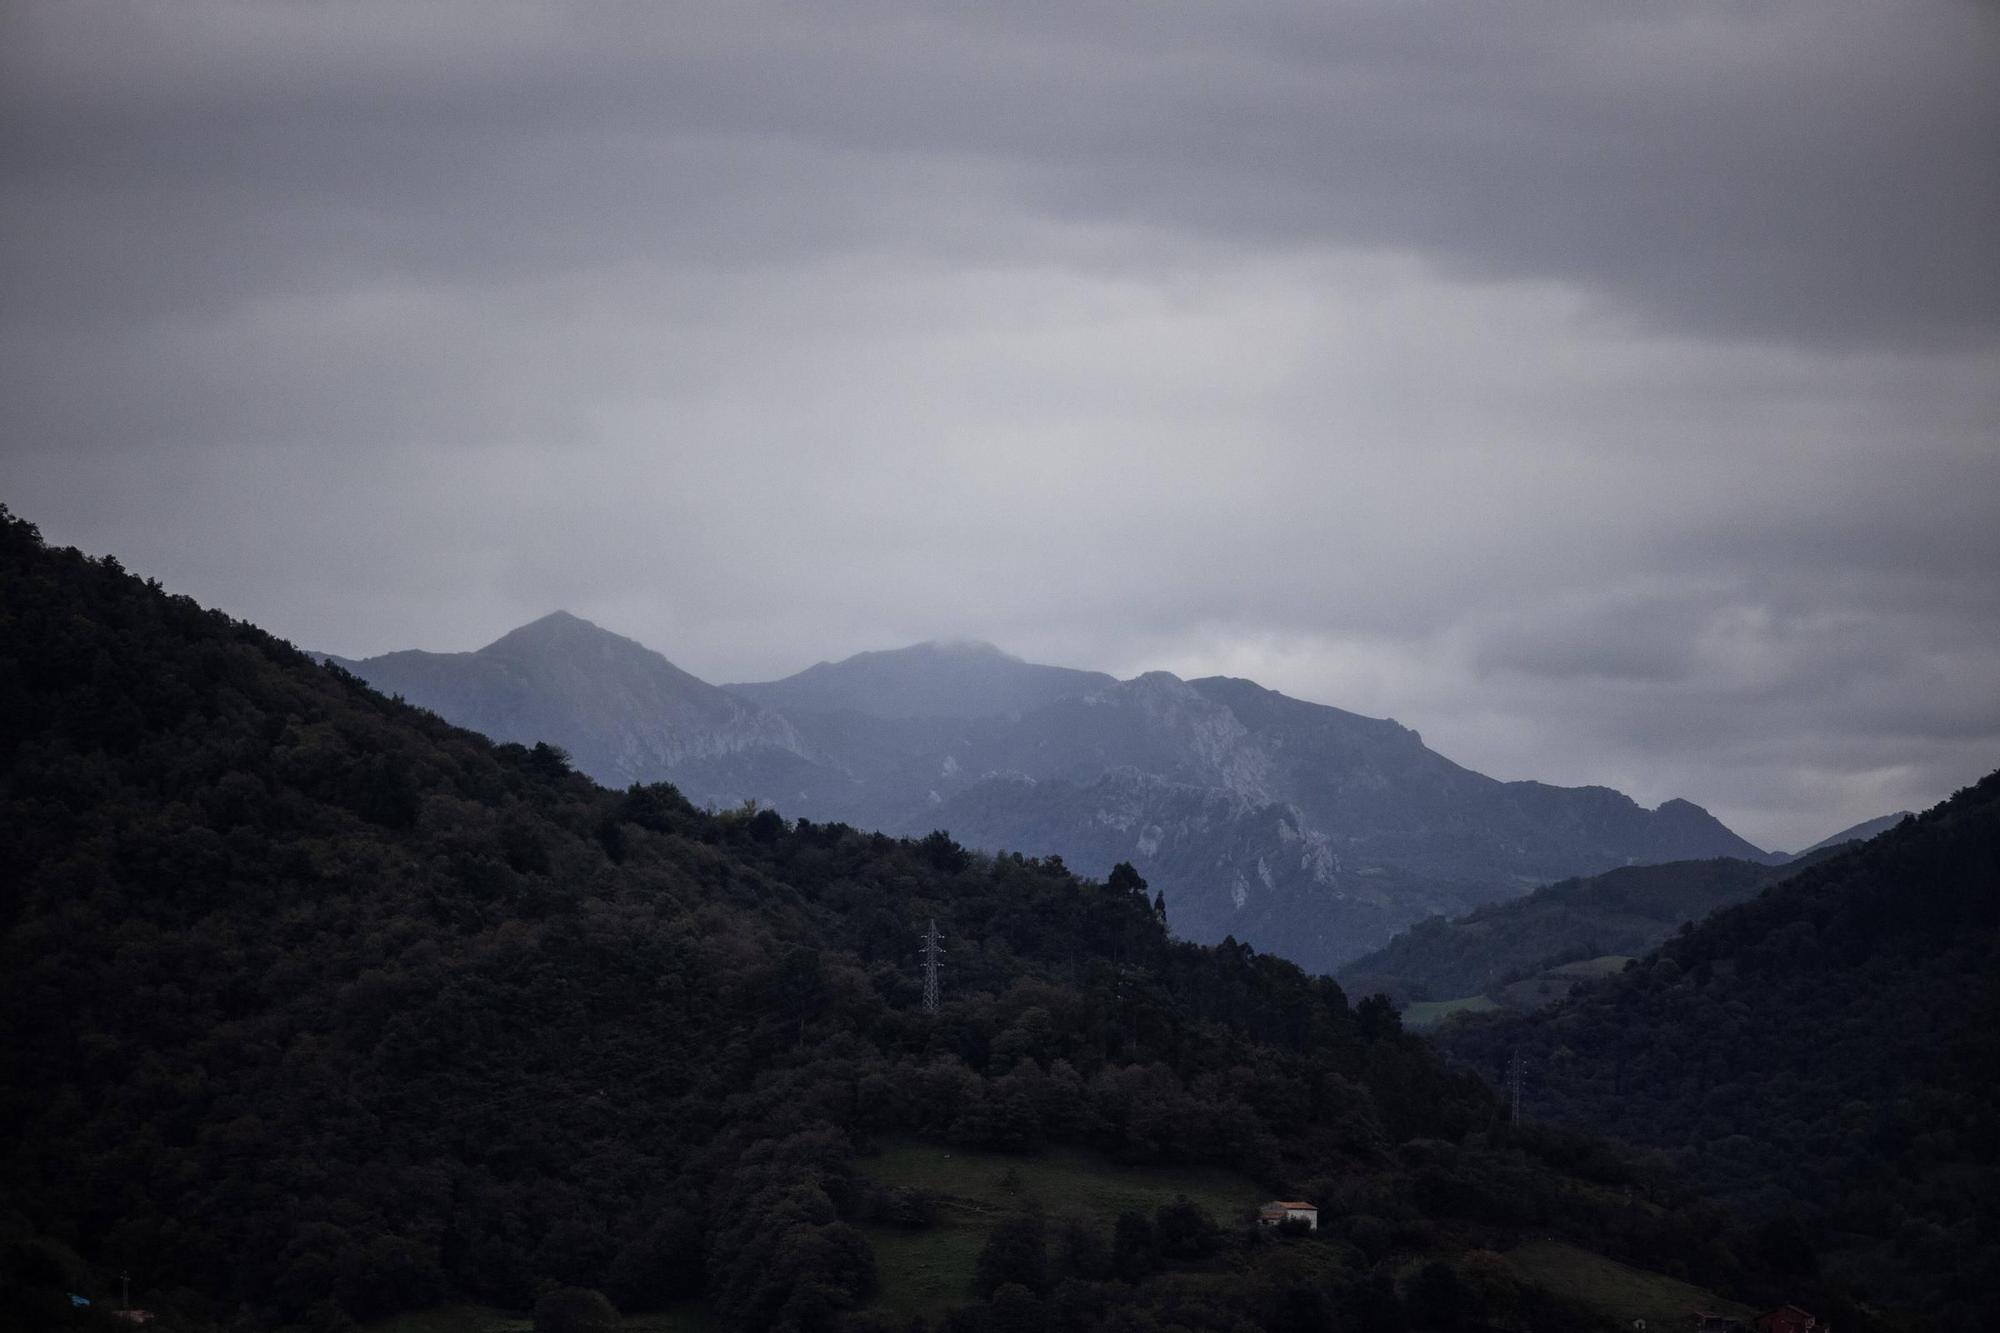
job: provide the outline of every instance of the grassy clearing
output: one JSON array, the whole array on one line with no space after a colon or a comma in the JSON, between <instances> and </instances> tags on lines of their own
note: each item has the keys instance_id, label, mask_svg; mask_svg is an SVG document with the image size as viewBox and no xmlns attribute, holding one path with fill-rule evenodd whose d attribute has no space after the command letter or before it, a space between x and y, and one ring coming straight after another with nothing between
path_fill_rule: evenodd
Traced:
<instances>
[{"instance_id":1,"label":"grassy clearing","mask_svg":"<svg viewBox=\"0 0 2000 1333\"><path fill-rule=\"evenodd\" d=\"M1631 958L1623 955L1604 955L1595 958L1568 963L1549 970L1546 975L1581 979L1602 977L1622 971Z\"/></svg>"},{"instance_id":2,"label":"grassy clearing","mask_svg":"<svg viewBox=\"0 0 2000 1333\"><path fill-rule=\"evenodd\" d=\"M533 1321L527 1313L516 1314L475 1304L455 1304L422 1311L398 1315L361 1325L361 1333L531 1333Z\"/></svg>"},{"instance_id":3,"label":"grassy clearing","mask_svg":"<svg viewBox=\"0 0 2000 1333\"><path fill-rule=\"evenodd\" d=\"M1560 977L1544 974L1534 978L1510 984L1498 993L1499 1000L1507 1007L1519 1010L1533 1010L1567 997L1578 979L1570 977Z\"/></svg>"},{"instance_id":4,"label":"grassy clearing","mask_svg":"<svg viewBox=\"0 0 2000 1333\"><path fill-rule=\"evenodd\" d=\"M1698 1310L1710 1310L1748 1319L1755 1311L1691 1284L1629 1266L1566 1243L1546 1240L1529 1242L1507 1253L1506 1260L1522 1280L1572 1298L1628 1326L1633 1319L1644 1319L1648 1328L1680 1328L1690 1325L1689 1315Z\"/></svg>"},{"instance_id":5,"label":"grassy clearing","mask_svg":"<svg viewBox=\"0 0 2000 1333\"><path fill-rule=\"evenodd\" d=\"M1431 1027L1458 1013L1472 1013L1489 1011L1500 1007L1485 995L1475 995L1451 1000L1416 1002L1409 1004L1402 1014L1404 1025L1412 1030Z\"/></svg>"},{"instance_id":6,"label":"grassy clearing","mask_svg":"<svg viewBox=\"0 0 2000 1333\"><path fill-rule=\"evenodd\" d=\"M934 1313L968 1299L977 1256L993 1226L1010 1213L1035 1205L1052 1218L1080 1214L1108 1231L1120 1212L1131 1209L1147 1213L1183 1194L1207 1210L1221 1225L1235 1226L1264 1196L1250 1179L1218 1168L1125 1167L1095 1154L1072 1149L1056 1149L1034 1157L1018 1157L904 1141L857 1162L858 1173L886 1187L914 1187L938 1199L938 1225L920 1231L871 1226L866 1233L876 1255L882 1290L878 1305L896 1314Z\"/></svg>"},{"instance_id":7,"label":"grassy clearing","mask_svg":"<svg viewBox=\"0 0 2000 1333\"><path fill-rule=\"evenodd\" d=\"M1082 1150L1060 1149L1025 1158L899 1141L856 1163L858 1173L886 1187L910 1186L927 1191L938 1200L938 1225L919 1230L874 1225L862 1228L875 1253L881 1285L876 1306L895 1315L934 1314L968 1301L977 1257L994 1225L1013 1211L1036 1205L1052 1219L1074 1214L1089 1218L1108 1233L1119 1212L1132 1208L1147 1213L1185 1193L1225 1226L1234 1226L1267 1196L1251 1179L1218 1168L1131 1167ZM360 1333L532 1333L531 1316L464 1303L396 1317L364 1325ZM719 1327L700 1303L688 1303L662 1313L627 1317L624 1333L708 1333Z\"/></svg>"},{"instance_id":8,"label":"grassy clearing","mask_svg":"<svg viewBox=\"0 0 2000 1333\"><path fill-rule=\"evenodd\" d=\"M880 1289L875 1305L899 1317L935 1313L969 1301L977 1258L987 1235L987 1226L946 1224L928 1229L916 1230L873 1226L862 1228L876 1257Z\"/></svg>"},{"instance_id":9,"label":"grassy clearing","mask_svg":"<svg viewBox=\"0 0 2000 1333\"><path fill-rule=\"evenodd\" d=\"M1536 1009L1568 997L1573 987L1579 983L1596 979L1622 971L1629 958L1621 955L1606 955L1570 963L1543 972L1532 978L1511 984L1498 993L1499 1000L1508 1007L1526 1010Z\"/></svg>"},{"instance_id":10,"label":"grassy clearing","mask_svg":"<svg viewBox=\"0 0 2000 1333\"><path fill-rule=\"evenodd\" d=\"M621 1326L626 1333L711 1333L722 1328L704 1301L683 1301L660 1312L626 1317Z\"/></svg>"},{"instance_id":11,"label":"grassy clearing","mask_svg":"<svg viewBox=\"0 0 2000 1333\"><path fill-rule=\"evenodd\" d=\"M533 1333L533 1319L530 1313L516 1313L474 1304L454 1304L390 1317L360 1326L360 1333ZM665 1311L625 1317L621 1326L624 1333L709 1333L718 1327L702 1302L683 1302Z\"/></svg>"}]
</instances>

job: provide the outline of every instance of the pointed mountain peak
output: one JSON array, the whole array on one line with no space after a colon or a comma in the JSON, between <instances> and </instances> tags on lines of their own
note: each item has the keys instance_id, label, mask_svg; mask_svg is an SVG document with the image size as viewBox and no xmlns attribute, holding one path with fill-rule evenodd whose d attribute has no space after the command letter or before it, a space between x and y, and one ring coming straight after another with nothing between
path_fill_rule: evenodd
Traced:
<instances>
[{"instance_id":1,"label":"pointed mountain peak","mask_svg":"<svg viewBox=\"0 0 2000 1333\"><path fill-rule=\"evenodd\" d=\"M564 610L557 610L508 632L479 650L479 654L496 656L525 651L575 650L593 645L608 652L620 649L658 655L632 639L617 634Z\"/></svg>"},{"instance_id":2,"label":"pointed mountain peak","mask_svg":"<svg viewBox=\"0 0 2000 1333\"><path fill-rule=\"evenodd\" d=\"M583 632L606 633L600 627L565 610L556 610L518 627L495 640L495 644L512 639L535 639L577 634Z\"/></svg>"},{"instance_id":3,"label":"pointed mountain peak","mask_svg":"<svg viewBox=\"0 0 2000 1333\"><path fill-rule=\"evenodd\" d=\"M655 649L564 611L555 611L510 632L469 656L526 671L574 670L592 673L614 672L629 683L645 680L653 681L646 689L668 686L679 695L710 693L726 698L718 688L685 671Z\"/></svg>"}]
</instances>

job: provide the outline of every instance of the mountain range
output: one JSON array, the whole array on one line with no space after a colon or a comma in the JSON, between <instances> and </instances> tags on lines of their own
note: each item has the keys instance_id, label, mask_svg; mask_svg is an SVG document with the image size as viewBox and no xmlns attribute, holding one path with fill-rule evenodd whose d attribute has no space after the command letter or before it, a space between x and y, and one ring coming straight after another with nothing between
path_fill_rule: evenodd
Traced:
<instances>
[{"instance_id":1,"label":"mountain range","mask_svg":"<svg viewBox=\"0 0 2000 1333\"><path fill-rule=\"evenodd\" d=\"M1093 876L1128 860L1164 894L1173 929L1196 942L1235 938L1326 971L1382 945L1407 924L1516 896L1549 881L1628 865L1711 857L1775 861L1691 802L1673 799L1650 811L1614 789L1495 781L1427 749L1417 731L1225 677L1184 680L1160 671L1121 681L1102 673L1028 663L981 642L928 643L821 663L778 681L712 686L641 645L558 611L470 653L397 652L361 660L327 657L377 688L502 741L547 741L566 749L580 770L609 785L670 781L694 802L724 809L751 800L792 815L906 835L944 828L969 846L1056 855Z\"/></svg>"}]
</instances>

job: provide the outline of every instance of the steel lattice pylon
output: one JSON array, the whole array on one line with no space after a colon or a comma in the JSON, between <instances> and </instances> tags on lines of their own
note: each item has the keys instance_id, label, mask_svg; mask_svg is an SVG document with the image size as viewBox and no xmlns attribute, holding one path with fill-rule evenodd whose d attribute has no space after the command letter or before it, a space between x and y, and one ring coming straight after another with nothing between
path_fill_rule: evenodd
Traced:
<instances>
[{"instance_id":1,"label":"steel lattice pylon","mask_svg":"<svg viewBox=\"0 0 2000 1333\"><path fill-rule=\"evenodd\" d=\"M934 917L930 920L923 944L923 960L924 982L923 1006L926 1012L936 1013L940 1003L939 958L945 951L940 944Z\"/></svg>"}]
</instances>

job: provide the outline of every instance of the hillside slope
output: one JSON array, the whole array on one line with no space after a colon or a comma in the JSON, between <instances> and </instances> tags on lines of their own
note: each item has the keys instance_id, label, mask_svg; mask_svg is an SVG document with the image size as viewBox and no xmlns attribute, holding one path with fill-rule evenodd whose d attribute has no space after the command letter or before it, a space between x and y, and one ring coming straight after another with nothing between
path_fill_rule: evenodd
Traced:
<instances>
[{"instance_id":1,"label":"hillside slope","mask_svg":"<svg viewBox=\"0 0 2000 1333\"><path fill-rule=\"evenodd\" d=\"M1740 1288L1761 1279L1729 1246L1727 1218L1687 1203L1672 1181L1575 1137L1509 1133L1489 1092L1397 1029L1392 1012L1266 955L1171 942L1129 868L1099 884L1042 861L975 857L942 836L911 842L759 812L705 815L663 785L610 793L573 773L555 749L494 744L379 694L256 630L75 552L45 549L31 526L0 518L0 988L0 1326L104 1326L64 1291L103 1294L122 1270L163 1329L318 1328L461 1297L521 1309L548 1283L602 1288L629 1310L698 1298L728 1327L878 1331L876 1234L923 1225L932 1201L871 1186L856 1151L879 1137L1022 1154L1063 1143L1115 1162L1227 1169L1271 1192L1312 1192L1326 1210L1329 1244L1268 1243L1192 1205L1118 1219L1116 1235L1026 1214L993 1230L961 1326L1184 1327L1499 1319L1549 1330L1598 1327L1586 1310L1526 1280L1498 1281L1488 1252L1549 1233ZM926 1014L914 954L926 921L947 937L946 1003Z\"/></svg>"},{"instance_id":2,"label":"hillside slope","mask_svg":"<svg viewBox=\"0 0 2000 1333\"><path fill-rule=\"evenodd\" d=\"M1566 880L1511 901L1482 907L1459 919L1431 918L1396 936L1389 945L1340 969L1342 982L1364 993L1386 992L1400 1002L1452 999L1491 993L1513 981L1564 964L1611 955L1637 956L1660 946L1681 924L1702 919L1717 909L1746 901L1795 869L1724 858L1618 869L1599 876Z\"/></svg>"},{"instance_id":3,"label":"hillside slope","mask_svg":"<svg viewBox=\"0 0 2000 1333\"><path fill-rule=\"evenodd\" d=\"M1930 1294L1934 1327L1992 1327L2000 1305L2000 1116L1991 1093L2000 1061L2000 773L1928 812L1712 916L1628 971L1530 1018L1464 1018L1442 1032L1449 1050L1493 1072L1517 1052L1525 1059L1535 1114L1667 1149L1708 1186L1763 1210L1804 1216L1812 1239L1880 1295L1901 1299Z\"/></svg>"},{"instance_id":4,"label":"hillside slope","mask_svg":"<svg viewBox=\"0 0 2000 1333\"><path fill-rule=\"evenodd\" d=\"M1818 841L1795 855L1795 859L1808 857L1819 852L1843 846L1847 843L1855 841L1866 841L1878 836L1899 824L1906 819L1914 817L1912 812L1905 810L1861 822Z\"/></svg>"}]
</instances>

